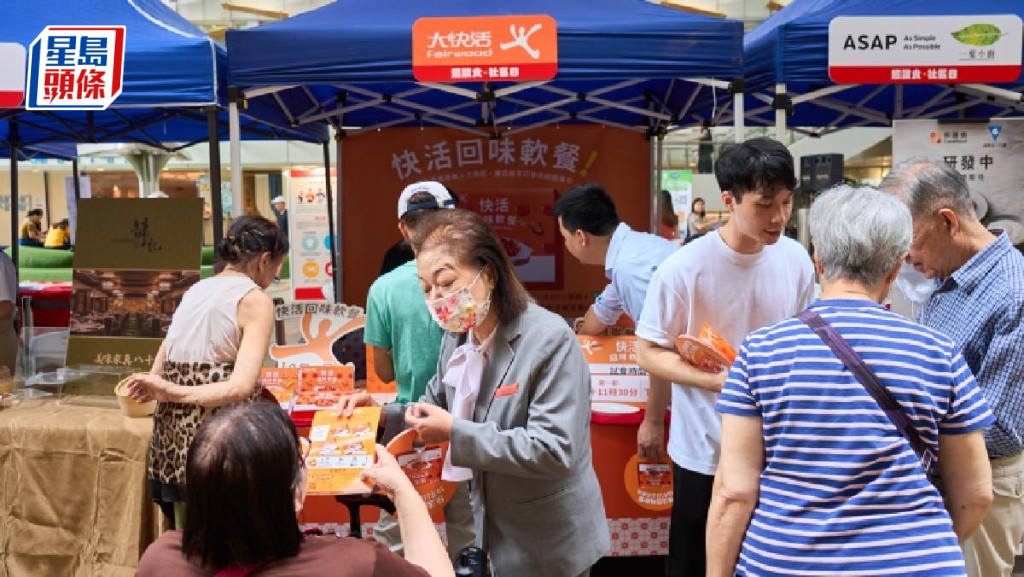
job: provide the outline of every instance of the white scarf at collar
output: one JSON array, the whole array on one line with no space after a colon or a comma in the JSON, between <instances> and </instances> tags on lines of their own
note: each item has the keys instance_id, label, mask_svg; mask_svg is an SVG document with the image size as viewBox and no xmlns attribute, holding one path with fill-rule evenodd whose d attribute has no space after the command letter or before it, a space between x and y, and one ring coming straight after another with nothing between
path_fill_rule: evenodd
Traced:
<instances>
[{"instance_id":1,"label":"white scarf at collar","mask_svg":"<svg viewBox=\"0 0 1024 577\"><path fill-rule=\"evenodd\" d=\"M472 421L483 375L487 367L490 352L493 348L495 329L482 343L476 343L475 335L470 331L466 343L456 348L448 362L442 382L454 388L455 394L451 406L451 414L457 419L463 419ZM442 479L451 482L460 482L470 480L473 474L470 468L452 466L451 455L452 448L449 444L449 450L446 456L442 471Z\"/></svg>"}]
</instances>

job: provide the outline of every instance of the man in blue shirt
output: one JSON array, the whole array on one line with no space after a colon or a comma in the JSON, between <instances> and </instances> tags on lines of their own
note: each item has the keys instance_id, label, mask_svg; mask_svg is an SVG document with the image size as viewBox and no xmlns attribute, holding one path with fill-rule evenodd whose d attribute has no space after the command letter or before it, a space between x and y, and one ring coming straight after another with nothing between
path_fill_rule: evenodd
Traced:
<instances>
[{"instance_id":1,"label":"man in blue shirt","mask_svg":"<svg viewBox=\"0 0 1024 577\"><path fill-rule=\"evenodd\" d=\"M588 310L576 332L584 334L599 334L616 323L624 312L634 321L638 322L651 278L660 263L678 248L677 244L656 235L634 231L619 219L614 202L602 187L592 182L572 188L559 198L554 209L567 251L584 265L604 265L606 277L611 281ZM664 443L664 410L652 411L647 412L638 432L638 455L655 458L662 456ZM650 376L648 407L667 407L670 386L653 386L659 379Z\"/></svg>"},{"instance_id":2,"label":"man in blue shirt","mask_svg":"<svg viewBox=\"0 0 1024 577\"><path fill-rule=\"evenodd\" d=\"M921 323L949 335L963 350L963 356L988 400L997 422L984 433L992 470L994 501L980 528L963 544L968 573L971 577L1010 577L1014 564L1014 556L1024 531L1024 347L1024 258L1012 245L1007 234L990 232L976 217L965 178L944 162L913 160L897 165L881 184L880 189L897 195L906 203L913 217L914 234L907 261L937 285L921 312Z\"/></svg>"}]
</instances>

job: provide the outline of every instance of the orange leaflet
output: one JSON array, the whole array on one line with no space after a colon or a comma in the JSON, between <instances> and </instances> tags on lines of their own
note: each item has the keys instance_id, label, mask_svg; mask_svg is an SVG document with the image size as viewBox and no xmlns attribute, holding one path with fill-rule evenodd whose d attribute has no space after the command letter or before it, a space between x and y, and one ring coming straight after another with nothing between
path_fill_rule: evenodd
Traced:
<instances>
[{"instance_id":1,"label":"orange leaflet","mask_svg":"<svg viewBox=\"0 0 1024 577\"><path fill-rule=\"evenodd\" d=\"M298 384L300 368L296 367L266 367L261 369L260 384L266 389L271 392L283 408L287 409L292 402Z\"/></svg>"},{"instance_id":2,"label":"orange leaflet","mask_svg":"<svg viewBox=\"0 0 1024 577\"><path fill-rule=\"evenodd\" d=\"M345 365L330 365L306 367L302 367L298 390L296 394L294 411L306 411L329 408L337 404L341 396L352 392L354 387L354 365L350 363Z\"/></svg>"},{"instance_id":3,"label":"orange leaflet","mask_svg":"<svg viewBox=\"0 0 1024 577\"><path fill-rule=\"evenodd\" d=\"M381 411L380 407L362 407L355 409L351 417L339 417L336 411L316 411L310 430L310 449L306 460L307 470L307 492L312 495L365 494L370 492L370 488L360 480L360 474L367 467L373 464L375 453L375 438Z\"/></svg>"},{"instance_id":4,"label":"orange leaflet","mask_svg":"<svg viewBox=\"0 0 1024 577\"><path fill-rule=\"evenodd\" d=\"M416 445L417 435L416 431L409 429L395 437L387 446L388 451L395 456L398 463L426 504L433 520L438 523L444 521L444 507L451 498L456 488L456 484L440 479L445 457L449 447L448 443L420 446Z\"/></svg>"}]
</instances>

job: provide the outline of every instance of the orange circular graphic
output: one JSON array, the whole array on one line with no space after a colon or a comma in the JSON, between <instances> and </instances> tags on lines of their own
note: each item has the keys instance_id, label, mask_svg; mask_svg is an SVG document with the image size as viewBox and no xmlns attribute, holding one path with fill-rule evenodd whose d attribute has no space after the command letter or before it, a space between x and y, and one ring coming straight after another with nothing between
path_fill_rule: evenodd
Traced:
<instances>
[{"instance_id":1,"label":"orange circular graphic","mask_svg":"<svg viewBox=\"0 0 1024 577\"><path fill-rule=\"evenodd\" d=\"M316 262L312 261L308 261L303 264L302 270L304 275L308 278L312 278L316 277L320 270L319 266Z\"/></svg>"},{"instance_id":2,"label":"orange circular graphic","mask_svg":"<svg viewBox=\"0 0 1024 577\"><path fill-rule=\"evenodd\" d=\"M658 460L633 455L625 466L624 477L624 484L627 492L638 505L646 509L654 511L663 511L671 509L673 500L673 485L671 460L666 456Z\"/></svg>"},{"instance_id":3,"label":"orange circular graphic","mask_svg":"<svg viewBox=\"0 0 1024 577\"><path fill-rule=\"evenodd\" d=\"M421 445L417 444L418 434L414 429L407 429L389 442L386 449L395 456L400 466L424 501L433 521L439 523L444 521L444 507L451 499L457 487L457 483L441 480L442 469L448 449L448 442L435 445Z\"/></svg>"}]
</instances>

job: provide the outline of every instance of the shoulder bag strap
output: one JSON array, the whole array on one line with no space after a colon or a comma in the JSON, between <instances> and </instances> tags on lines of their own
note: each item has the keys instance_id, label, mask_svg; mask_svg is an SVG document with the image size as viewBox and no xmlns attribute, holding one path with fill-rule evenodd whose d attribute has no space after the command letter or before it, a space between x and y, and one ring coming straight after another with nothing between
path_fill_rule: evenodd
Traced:
<instances>
[{"instance_id":1,"label":"shoulder bag strap","mask_svg":"<svg viewBox=\"0 0 1024 577\"><path fill-rule=\"evenodd\" d=\"M898 431L908 442L921 461L926 472L931 471L932 460L931 453L926 447L919 433L913 424L909 416L892 394L850 345L831 325L815 312L806 308L795 316L809 326L829 347L871 395Z\"/></svg>"}]
</instances>

